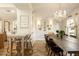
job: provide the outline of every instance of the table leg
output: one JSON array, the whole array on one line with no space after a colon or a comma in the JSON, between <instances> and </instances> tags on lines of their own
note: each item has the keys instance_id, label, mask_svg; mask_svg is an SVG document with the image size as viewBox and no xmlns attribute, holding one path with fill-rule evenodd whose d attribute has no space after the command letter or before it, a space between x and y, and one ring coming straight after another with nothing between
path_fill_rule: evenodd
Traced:
<instances>
[{"instance_id":1,"label":"table leg","mask_svg":"<svg viewBox=\"0 0 79 59\"><path fill-rule=\"evenodd\" d=\"M8 39L10 39L9 42L9 51L11 57L11 38Z\"/></svg>"},{"instance_id":2,"label":"table leg","mask_svg":"<svg viewBox=\"0 0 79 59\"><path fill-rule=\"evenodd\" d=\"M22 56L24 56L24 39L23 37L21 41L22 43Z\"/></svg>"}]
</instances>

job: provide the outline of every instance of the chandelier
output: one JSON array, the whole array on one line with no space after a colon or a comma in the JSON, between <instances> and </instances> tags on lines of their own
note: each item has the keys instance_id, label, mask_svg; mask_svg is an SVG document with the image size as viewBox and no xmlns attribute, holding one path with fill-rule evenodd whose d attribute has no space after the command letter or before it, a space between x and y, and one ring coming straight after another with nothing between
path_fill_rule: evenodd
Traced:
<instances>
[{"instance_id":1,"label":"chandelier","mask_svg":"<svg viewBox=\"0 0 79 59\"><path fill-rule=\"evenodd\" d=\"M55 12L54 16L57 18L65 18L66 16L66 10L62 10L61 8L61 4L59 4L59 10Z\"/></svg>"}]
</instances>

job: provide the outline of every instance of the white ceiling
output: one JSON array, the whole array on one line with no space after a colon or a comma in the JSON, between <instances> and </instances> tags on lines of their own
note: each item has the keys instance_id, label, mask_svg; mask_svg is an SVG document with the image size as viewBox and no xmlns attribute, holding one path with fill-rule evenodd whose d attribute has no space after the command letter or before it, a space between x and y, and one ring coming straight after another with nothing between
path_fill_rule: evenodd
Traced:
<instances>
[{"instance_id":1,"label":"white ceiling","mask_svg":"<svg viewBox=\"0 0 79 59\"><path fill-rule=\"evenodd\" d=\"M0 20L3 19L1 20L10 19L14 19L12 20L16 19L17 15L16 17L17 13L17 9L26 10L32 11L32 5L29 3L0 3ZM12 10L16 11L14 12L9 12Z\"/></svg>"},{"instance_id":2,"label":"white ceiling","mask_svg":"<svg viewBox=\"0 0 79 59\"><path fill-rule=\"evenodd\" d=\"M29 3L14 3L15 7L19 9L26 10L32 10L32 5Z\"/></svg>"},{"instance_id":3,"label":"white ceiling","mask_svg":"<svg viewBox=\"0 0 79 59\"><path fill-rule=\"evenodd\" d=\"M17 16L17 8L23 10L31 10L32 12L32 6L30 4L26 3L13 3L15 4L11 3L1 3L0 6L0 21L2 19L3 20L7 20L7 19L11 20L15 20ZM15 12L10 12L13 10Z\"/></svg>"},{"instance_id":4,"label":"white ceiling","mask_svg":"<svg viewBox=\"0 0 79 59\"><path fill-rule=\"evenodd\" d=\"M12 20L10 19L14 20L16 17L16 12L15 5L14 5L10 3L0 3L0 20L10 20L8 19ZM10 11L15 11L13 12Z\"/></svg>"},{"instance_id":5,"label":"white ceiling","mask_svg":"<svg viewBox=\"0 0 79 59\"><path fill-rule=\"evenodd\" d=\"M10 8L6 7L0 7L0 21L2 19L3 20L10 19L14 19L12 20L16 19L16 10L17 9L13 8L8 7Z\"/></svg>"},{"instance_id":6,"label":"white ceiling","mask_svg":"<svg viewBox=\"0 0 79 59\"><path fill-rule=\"evenodd\" d=\"M15 18L16 16L16 12L17 14L16 9L17 8L25 10L31 10L33 13L34 14L37 16L44 18L49 17L53 17L53 15L55 12L56 11L60 9L65 10L66 10L68 15L74 11L75 9L79 8L79 3L61 3L63 4L57 3L13 3L15 4L7 3L9 4L5 3L7 4L0 4L0 18L5 18L3 19L7 18L11 19L9 18ZM15 12L14 13L8 12L6 11L8 10L15 10Z\"/></svg>"},{"instance_id":7,"label":"white ceiling","mask_svg":"<svg viewBox=\"0 0 79 59\"><path fill-rule=\"evenodd\" d=\"M46 18L44 17L50 17L54 15L52 14L56 13L54 12L60 9L62 10L66 10L68 15L74 11L74 9L75 9L79 8L79 4L77 3L61 3L63 4L57 3L32 3L33 13L38 16L42 17Z\"/></svg>"}]
</instances>

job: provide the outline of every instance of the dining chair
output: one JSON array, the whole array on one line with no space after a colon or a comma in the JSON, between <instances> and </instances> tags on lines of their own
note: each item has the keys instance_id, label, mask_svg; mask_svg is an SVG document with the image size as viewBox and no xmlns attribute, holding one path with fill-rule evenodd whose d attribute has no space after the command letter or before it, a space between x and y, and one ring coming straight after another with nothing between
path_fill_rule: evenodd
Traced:
<instances>
[{"instance_id":1,"label":"dining chair","mask_svg":"<svg viewBox=\"0 0 79 59\"><path fill-rule=\"evenodd\" d=\"M46 34L44 35L46 44L45 47L48 48L48 36Z\"/></svg>"},{"instance_id":2,"label":"dining chair","mask_svg":"<svg viewBox=\"0 0 79 59\"><path fill-rule=\"evenodd\" d=\"M49 38L48 45L51 51L49 54L49 55L53 55L51 54L54 53L54 57L56 55L60 55L58 56L63 55L63 50L59 47L53 42L53 39Z\"/></svg>"},{"instance_id":3,"label":"dining chair","mask_svg":"<svg viewBox=\"0 0 79 59\"><path fill-rule=\"evenodd\" d=\"M45 36L46 46L45 46L48 52L47 56L48 55L49 55L51 51L51 50L50 46L51 44L49 37L47 35L43 35Z\"/></svg>"},{"instance_id":4,"label":"dining chair","mask_svg":"<svg viewBox=\"0 0 79 59\"><path fill-rule=\"evenodd\" d=\"M45 34L44 37L45 35L45 40L46 44L45 47L48 52L47 56L48 55L49 55L51 48L50 50L49 43L49 39L48 35Z\"/></svg>"}]
</instances>

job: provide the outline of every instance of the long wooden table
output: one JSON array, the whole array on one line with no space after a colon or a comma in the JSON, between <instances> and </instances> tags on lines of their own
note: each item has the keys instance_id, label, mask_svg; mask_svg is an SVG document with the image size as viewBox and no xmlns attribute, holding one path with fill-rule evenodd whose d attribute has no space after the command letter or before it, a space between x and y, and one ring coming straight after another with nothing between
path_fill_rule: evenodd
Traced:
<instances>
[{"instance_id":1,"label":"long wooden table","mask_svg":"<svg viewBox=\"0 0 79 59\"><path fill-rule=\"evenodd\" d=\"M78 54L79 54L79 40L75 38L66 36L62 39L57 38L55 35L51 34L52 35L48 35L48 37L53 39L53 40L59 47L65 51L68 51L66 52L70 53L71 56L73 54L71 53Z\"/></svg>"}]
</instances>

